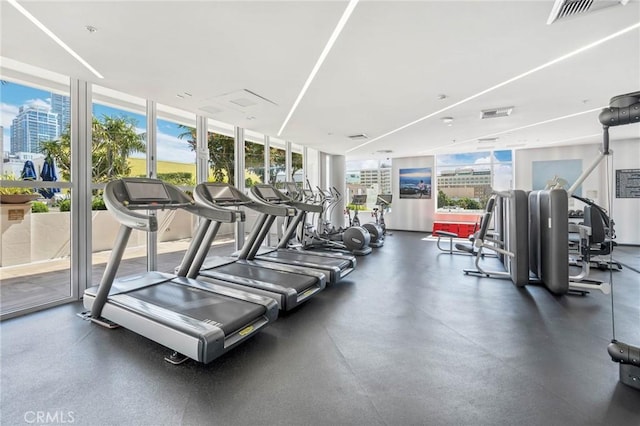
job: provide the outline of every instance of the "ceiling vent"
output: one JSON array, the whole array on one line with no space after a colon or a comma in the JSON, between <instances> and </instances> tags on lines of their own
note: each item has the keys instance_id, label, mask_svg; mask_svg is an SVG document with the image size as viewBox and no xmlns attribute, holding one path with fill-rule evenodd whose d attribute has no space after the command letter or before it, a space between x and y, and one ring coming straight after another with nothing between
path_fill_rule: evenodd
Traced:
<instances>
[{"instance_id":1,"label":"ceiling vent","mask_svg":"<svg viewBox=\"0 0 640 426\"><path fill-rule=\"evenodd\" d=\"M497 141L498 139L498 137L488 137L484 138L479 138L478 141L480 143L493 143Z\"/></svg>"},{"instance_id":2,"label":"ceiling vent","mask_svg":"<svg viewBox=\"0 0 640 426\"><path fill-rule=\"evenodd\" d=\"M510 116L514 107L510 106L511 107L505 107L483 110L481 112L481 119L497 118L501 117L505 117Z\"/></svg>"},{"instance_id":3,"label":"ceiling vent","mask_svg":"<svg viewBox=\"0 0 640 426\"><path fill-rule=\"evenodd\" d=\"M547 21L548 25L558 20L574 16L579 15L614 6L624 5L628 4L628 0L556 0L554 4L550 15Z\"/></svg>"},{"instance_id":4,"label":"ceiling vent","mask_svg":"<svg viewBox=\"0 0 640 426\"><path fill-rule=\"evenodd\" d=\"M206 112L210 114L215 114L219 113L223 111L224 110L215 106L209 105L208 106L204 106L199 108L201 110Z\"/></svg>"},{"instance_id":5,"label":"ceiling vent","mask_svg":"<svg viewBox=\"0 0 640 426\"><path fill-rule=\"evenodd\" d=\"M359 134L349 135L348 138L354 141L359 141L368 139L368 137L365 133L361 133Z\"/></svg>"}]
</instances>

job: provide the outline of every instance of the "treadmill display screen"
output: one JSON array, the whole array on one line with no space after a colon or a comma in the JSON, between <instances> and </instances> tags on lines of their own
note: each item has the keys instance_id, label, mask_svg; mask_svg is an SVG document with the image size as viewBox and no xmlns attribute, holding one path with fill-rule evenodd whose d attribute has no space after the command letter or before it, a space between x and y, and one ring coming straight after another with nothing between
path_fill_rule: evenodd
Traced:
<instances>
[{"instance_id":1,"label":"treadmill display screen","mask_svg":"<svg viewBox=\"0 0 640 426\"><path fill-rule=\"evenodd\" d=\"M288 181L285 185L288 193L290 194L294 194L298 193L298 189L295 183L289 182Z\"/></svg>"},{"instance_id":2,"label":"treadmill display screen","mask_svg":"<svg viewBox=\"0 0 640 426\"><path fill-rule=\"evenodd\" d=\"M378 197L378 201L382 201L387 204L391 204L392 202L392 194L380 194L376 197Z\"/></svg>"},{"instance_id":3,"label":"treadmill display screen","mask_svg":"<svg viewBox=\"0 0 640 426\"><path fill-rule=\"evenodd\" d=\"M240 201L240 199L236 196L231 187L226 185L222 186L207 185L206 187L210 195L214 201L228 202L231 201Z\"/></svg>"},{"instance_id":4,"label":"treadmill display screen","mask_svg":"<svg viewBox=\"0 0 640 426\"><path fill-rule=\"evenodd\" d=\"M367 197L366 193L361 195L353 195L352 204L358 205L362 205L366 203Z\"/></svg>"},{"instance_id":5,"label":"treadmill display screen","mask_svg":"<svg viewBox=\"0 0 640 426\"><path fill-rule=\"evenodd\" d=\"M271 187L259 187L259 190L261 195L264 199L269 201L280 200L280 198Z\"/></svg>"},{"instance_id":6,"label":"treadmill display screen","mask_svg":"<svg viewBox=\"0 0 640 426\"><path fill-rule=\"evenodd\" d=\"M172 201L163 183L158 181L135 181L123 180L124 185L130 201L134 203L138 202L147 203L155 202L162 203L167 203Z\"/></svg>"}]
</instances>

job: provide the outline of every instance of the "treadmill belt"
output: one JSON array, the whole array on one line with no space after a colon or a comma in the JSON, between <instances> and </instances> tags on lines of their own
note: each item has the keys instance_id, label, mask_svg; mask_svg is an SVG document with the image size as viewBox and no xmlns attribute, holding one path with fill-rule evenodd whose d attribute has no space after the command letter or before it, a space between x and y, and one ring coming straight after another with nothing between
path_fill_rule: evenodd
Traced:
<instances>
[{"instance_id":1,"label":"treadmill belt","mask_svg":"<svg viewBox=\"0 0 640 426\"><path fill-rule=\"evenodd\" d=\"M324 266L338 267L342 270L347 268L351 265L349 260L330 258L332 257L319 256L307 253L284 250L280 251L280 250L259 255L255 258L268 258L266 257L299 261L304 262L308 262Z\"/></svg>"},{"instance_id":2,"label":"treadmill belt","mask_svg":"<svg viewBox=\"0 0 640 426\"><path fill-rule=\"evenodd\" d=\"M200 271L203 273L211 272L213 273L218 272L274 284L287 288L291 288L295 289L297 293L300 293L317 283L319 279L308 275L275 270L252 265L237 263L233 263L218 267L208 271Z\"/></svg>"},{"instance_id":3,"label":"treadmill belt","mask_svg":"<svg viewBox=\"0 0 640 426\"><path fill-rule=\"evenodd\" d=\"M127 293L127 295L160 307L166 308L178 313L203 321L211 321L219 324L226 336L246 325L267 311L264 306L192 287L171 282L166 282L153 286L147 287Z\"/></svg>"}]
</instances>

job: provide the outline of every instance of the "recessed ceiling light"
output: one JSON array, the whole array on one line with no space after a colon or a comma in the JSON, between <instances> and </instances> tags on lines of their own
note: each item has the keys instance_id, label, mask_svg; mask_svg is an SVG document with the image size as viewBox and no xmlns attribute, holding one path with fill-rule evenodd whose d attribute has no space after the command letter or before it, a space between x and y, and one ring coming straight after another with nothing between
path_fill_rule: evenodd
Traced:
<instances>
[{"instance_id":1,"label":"recessed ceiling light","mask_svg":"<svg viewBox=\"0 0 640 426\"><path fill-rule=\"evenodd\" d=\"M456 142L452 145L464 144L475 140L484 139L495 137L500 135L525 129L553 122L575 117L586 114L592 113L596 111L601 111L604 107L602 106L600 107L580 112L554 118L523 126L506 130L501 132L497 132L489 134L479 137L468 139ZM428 150L419 152L419 154L424 154L436 150L444 148L449 148L452 144L447 145L442 145L437 147L431 148Z\"/></svg>"},{"instance_id":2,"label":"recessed ceiling light","mask_svg":"<svg viewBox=\"0 0 640 426\"><path fill-rule=\"evenodd\" d=\"M454 120L453 117L443 117L442 116L441 121L448 126L452 126Z\"/></svg>"},{"instance_id":3,"label":"recessed ceiling light","mask_svg":"<svg viewBox=\"0 0 640 426\"><path fill-rule=\"evenodd\" d=\"M449 97L445 94L441 94L437 96L438 101L439 100L443 100Z\"/></svg>"},{"instance_id":4,"label":"recessed ceiling light","mask_svg":"<svg viewBox=\"0 0 640 426\"><path fill-rule=\"evenodd\" d=\"M93 26L89 25L85 26L85 27L89 33L93 33L97 32L97 28Z\"/></svg>"},{"instance_id":5,"label":"recessed ceiling light","mask_svg":"<svg viewBox=\"0 0 640 426\"><path fill-rule=\"evenodd\" d=\"M455 103L406 124L350 149L345 152L348 153L353 151L378 140L405 129L429 118L433 117L453 108L470 101L495 90L535 73L584 52L585 51L637 29L640 28L640 22L634 24L584 46L529 70L495 85Z\"/></svg>"}]
</instances>

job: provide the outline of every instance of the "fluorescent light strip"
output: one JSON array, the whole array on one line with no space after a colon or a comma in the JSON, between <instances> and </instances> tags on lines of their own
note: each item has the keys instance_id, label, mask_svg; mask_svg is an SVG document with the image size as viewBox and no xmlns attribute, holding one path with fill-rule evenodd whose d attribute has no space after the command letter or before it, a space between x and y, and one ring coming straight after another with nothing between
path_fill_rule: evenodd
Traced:
<instances>
[{"instance_id":1,"label":"fluorescent light strip","mask_svg":"<svg viewBox=\"0 0 640 426\"><path fill-rule=\"evenodd\" d=\"M594 134L584 135L576 137L569 138L557 141L547 143L539 145L533 148L539 148L557 144L574 141L577 140L585 139L597 136L602 136L602 133L596 133Z\"/></svg>"},{"instance_id":2,"label":"fluorescent light strip","mask_svg":"<svg viewBox=\"0 0 640 426\"><path fill-rule=\"evenodd\" d=\"M635 29L640 28L640 22L625 28L608 36L584 46L569 53L541 65L473 95L453 104L427 115L402 126L350 149L345 152L348 153L402 130L427 119L488 93L525 77L549 67L557 63L570 58L583 52L620 36Z\"/></svg>"},{"instance_id":3,"label":"fluorescent light strip","mask_svg":"<svg viewBox=\"0 0 640 426\"><path fill-rule=\"evenodd\" d=\"M325 47L312 70L292 107L276 136L280 136L297 107L324 61L348 20L359 0L350 0L348 5L333 32Z\"/></svg>"},{"instance_id":4,"label":"fluorescent light strip","mask_svg":"<svg viewBox=\"0 0 640 426\"><path fill-rule=\"evenodd\" d=\"M490 134L475 138L472 138L465 140L447 144L427 150L419 152L419 154L423 154L444 148L448 148L452 146L458 145L471 142L480 139L487 138L521 130L566 119L576 117L582 115L600 111L607 106L600 107L584 111L563 116L545 120L535 123Z\"/></svg>"},{"instance_id":5,"label":"fluorescent light strip","mask_svg":"<svg viewBox=\"0 0 640 426\"><path fill-rule=\"evenodd\" d=\"M104 78L101 74L72 49L59 38L43 24L15 0L6 0L10 4L21 13L35 25L54 41L100 79Z\"/></svg>"}]
</instances>

